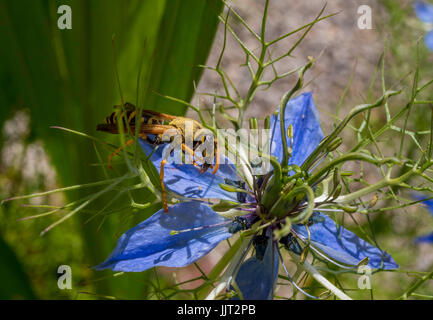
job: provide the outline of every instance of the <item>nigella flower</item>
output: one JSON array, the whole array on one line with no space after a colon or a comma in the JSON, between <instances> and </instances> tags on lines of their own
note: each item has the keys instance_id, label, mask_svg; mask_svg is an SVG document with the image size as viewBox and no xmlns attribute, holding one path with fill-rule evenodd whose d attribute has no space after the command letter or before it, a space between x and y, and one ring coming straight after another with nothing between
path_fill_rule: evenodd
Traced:
<instances>
[{"instance_id":1,"label":"nigella flower","mask_svg":"<svg viewBox=\"0 0 433 320\"><path fill-rule=\"evenodd\" d=\"M419 20L428 25L433 23L433 5L431 4L426 3L423 1L418 1L413 4L415 5L414 6L415 12ZM426 34L424 38L425 44L430 51L433 51L433 31L429 26L430 31Z\"/></svg>"},{"instance_id":2,"label":"nigella flower","mask_svg":"<svg viewBox=\"0 0 433 320\"><path fill-rule=\"evenodd\" d=\"M427 206L427 208L432 215L433 215L433 199L429 199L425 197L415 194L414 197L418 200L423 201L423 204ZM417 237L415 241L418 243L433 243L433 232L429 234L423 236Z\"/></svg>"},{"instance_id":3,"label":"nigella flower","mask_svg":"<svg viewBox=\"0 0 433 320\"><path fill-rule=\"evenodd\" d=\"M107 260L96 267L98 269L111 269L115 271L138 272L157 266L182 267L190 264L206 255L222 241L242 230L251 230L252 234L227 268L228 276L224 278L225 282L223 288L238 288L243 299L272 299L276 284L280 263L289 279L291 278L282 259L281 248L285 248L295 254L300 255L307 245L318 258L345 268L355 268L361 263L367 263L372 268L390 269L399 267L390 256L336 223L318 208L304 221L293 220L293 225L286 219L299 215L304 209L306 202L302 199L293 199L293 204L279 206L278 191L276 200L267 205L266 197L272 194L272 181L278 177L275 170L263 176L254 176L252 186L241 178L233 164L222 161L217 175L209 172L200 173L194 165L166 164L164 185L174 194L178 195L182 202L170 206L167 213L161 210L121 236L116 247ZM285 130L281 130L280 114L274 115L271 119L270 151L272 156L281 161L283 157L282 140L282 132L288 132L290 123L293 129L291 145L292 151L288 163L294 170L300 166L315 149L323 138L318 115L310 92L288 100L284 117ZM158 170L162 159L162 148L155 149L141 140L141 145L146 154L151 154L151 160ZM211 206L208 199L217 199L231 206L225 211L216 205ZM268 216L275 206L280 207L279 216ZM286 176L280 177L283 182L297 174L289 170ZM232 192L223 185L236 186L236 192ZM279 238L275 235L285 228L289 228ZM247 259L250 248L254 248L252 256Z\"/></svg>"}]
</instances>

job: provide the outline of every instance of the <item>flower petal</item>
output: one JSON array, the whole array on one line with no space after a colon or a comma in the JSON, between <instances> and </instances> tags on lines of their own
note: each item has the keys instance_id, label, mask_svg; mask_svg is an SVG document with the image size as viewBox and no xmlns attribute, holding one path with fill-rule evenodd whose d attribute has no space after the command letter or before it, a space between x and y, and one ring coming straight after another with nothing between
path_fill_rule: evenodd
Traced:
<instances>
[{"instance_id":1,"label":"flower petal","mask_svg":"<svg viewBox=\"0 0 433 320\"><path fill-rule=\"evenodd\" d=\"M425 23L433 23L433 5L426 3L423 1L418 1L414 3L414 7L416 15L417 15L418 19Z\"/></svg>"},{"instance_id":2,"label":"flower petal","mask_svg":"<svg viewBox=\"0 0 433 320\"><path fill-rule=\"evenodd\" d=\"M422 204L427 206L427 208L432 215L433 215L433 199L428 199L429 198L427 196L416 193L413 193L413 197L418 201L423 200ZM423 199L427 199L427 200L425 200Z\"/></svg>"},{"instance_id":3,"label":"flower petal","mask_svg":"<svg viewBox=\"0 0 433 320\"><path fill-rule=\"evenodd\" d=\"M433 199L429 199L427 198L429 197L420 194L414 193L413 196L416 200L420 200L424 200L423 203L422 204L427 206L427 208L432 215L433 215ZM416 238L415 241L417 243L424 243L428 242L433 243L433 233L427 235ZM427 199L428 200L425 200L423 199Z\"/></svg>"},{"instance_id":4,"label":"flower petal","mask_svg":"<svg viewBox=\"0 0 433 320\"><path fill-rule=\"evenodd\" d=\"M182 196L190 198L211 198L237 201L237 194L222 190L219 185L220 183L227 184L226 179L234 181L242 181L237 174L235 166L227 161L228 160L221 155L222 160L217 173L213 174L209 170L200 174L200 170L192 164L183 164L167 163L164 167L164 184L169 190ZM157 147L154 152L155 147L147 143L140 139L140 145L147 155L153 154L150 159L158 171L160 170L164 147L168 146L162 145Z\"/></svg>"},{"instance_id":5,"label":"flower petal","mask_svg":"<svg viewBox=\"0 0 433 320\"><path fill-rule=\"evenodd\" d=\"M138 272L157 266L182 267L188 265L206 255L221 241L226 239L232 235L228 230L228 225L223 225L196 230L183 232L174 235L170 234L174 230L178 231L223 223L228 220L221 217L205 204L195 201L176 204L170 207L168 212L159 211L135 227L127 231L121 236L115 249L106 261L95 267L97 270L106 269L111 269L115 271Z\"/></svg>"},{"instance_id":6,"label":"flower petal","mask_svg":"<svg viewBox=\"0 0 433 320\"><path fill-rule=\"evenodd\" d=\"M430 234L416 238L415 242L418 243L433 243L433 233L430 233Z\"/></svg>"},{"instance_id":7,"label":"flower petal","mask_svg":"<svg viewBox=\"0 0 433 320\"><path fill-rule=\"evenodd\" d=\"M337 226L335 222L327 216L321 213L317 213L322 221L314 223L309 229L311 236L311 244L334 260L348 265L357 266L360 261L367 257L369 258L369 266L373 268L391 269L398 268L398 266L389 254L373 246L367 242L361 239L351 232L341 226ZM308 239L308 233L304 225L293 225L292 229L304 239Z\"/></svg>"},{"instance_id":8,"label":"flower petal","mask_svg":"<svg viewBox=\"0 0 433 320\"><path fill-rule=\"evenodd\" d=\"M272 300L278 276L279 262L279 258L276 245L273 245L272 238L270 237L263 260L260 260L255 257L251 257L242 264L236 276L236 283L242 293L244 300Z\"/></svg>"},{"instance_id":9,"label":"flower petal","mask_svg":"<svg viewBox=\"0 0 433 320\"><path fill-rule=\"evenodd\" d=\"M285 132L287 132L288 126L292 123L294 135L293 146L293 152L292 156L289 160L289 164L295 164L300 166L316 147L323 138L323 134L320 126L319 117L312 97L312 93L308 92L289 100L286 107L285 122ZM280 115L271 117L271 144L270 146L271 154L275 156L281 161L283 156L282 141L280 126Z\"/></svg>"},{"instance_id":10,"label":"flower petal","mask_svg":"<svg viewBox=\"0 0 433 320\"><path fill-rule=\"evenodd\" d=\"M427 48L431 51L433 51L433 30L431 31L429 31L424 37L424 41Z\"/></svg>"}]
</instances>

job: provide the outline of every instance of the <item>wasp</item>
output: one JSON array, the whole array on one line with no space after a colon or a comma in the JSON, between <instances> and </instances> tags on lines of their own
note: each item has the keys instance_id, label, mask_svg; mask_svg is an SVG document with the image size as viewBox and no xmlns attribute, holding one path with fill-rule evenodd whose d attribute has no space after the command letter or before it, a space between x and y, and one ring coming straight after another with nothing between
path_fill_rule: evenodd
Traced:
<instances>
[{"instance_id":1,"label":"wasp","mask_svg":"<svg viewBox=\"0 0 433 320\"><path fill-rule=\"evenodd\" d=\"M115 106L115 111L105 118L104 123L97 125L97 130L113 134L119 134L119 127L117 122L120 118L123 123L124 128L128 127L134 135L135 133L135 128L139 127L138 136L147 143L156 146L173 141L164 141L164 135L169 130L174 130L182 139L181 145L183 154L187 153L193 160L193 164L198 167L201 173L206 172L209 168L213 168L213 174L217 173L219 166L219 154L218 150L217 139L214 139L214 166L202 160L199 165L195 160L196 157L203 159L206 155L206 150L199 151L199 146L204 142L205 136L201 135L205 128L197 121L188 118L161 113L151 110L141 110L141 114L138 118L140 122L139 126L136 126L137 115L138 109L132 104L127 102L122 106ZM160 172L160 179L164 211L168 212L165 187L163 182L164 176L164 167L167 162L166 157L161 161ZM186 141L186 136L187 132L186 125L188 121L192 131L193 139L192 148L187 146ZM113 157L120 153L123 147L118 147L108 158L108 167L111 168L111 162ZM125 146L131 145L135 139L130 139L126 141ZM201 151L201 155L196 153Z\"/></svg>"}]
</instances>

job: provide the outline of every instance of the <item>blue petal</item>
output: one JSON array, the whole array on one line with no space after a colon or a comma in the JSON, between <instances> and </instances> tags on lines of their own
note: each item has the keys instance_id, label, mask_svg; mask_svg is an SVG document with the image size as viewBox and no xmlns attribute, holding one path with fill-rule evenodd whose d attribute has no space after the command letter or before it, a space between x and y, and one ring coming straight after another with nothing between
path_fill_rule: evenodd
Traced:
<instances>
[{"instance_id":1,"label":"blue petal","mask_svg":"<svg viewBox=\"0 0 433 320\"><path fill-rule=\"evenodd\" d=\"M244 300L272 300L278 276L279 262L279 258L276 245L273 245L272 238L270 238L263 260L260 260L255 257L251 257L242 264L236 276L236 283L242 293Z\"/></svg>"},{"instance_id":2,"label":"blue petal","mask_svg":"<svg viewBox=\"0 0 433 320\"><path fill-rule=\"evenodd\" d=\"M319 117L312 97L312 93L308 92L289 100L286 107L285 122L285 133L289 125L292 124L294 133L293 150L293 155L289 160L289 164L295 164L300 166L316 147L323 138L323 134L320 126ZM280 126L280 115L276 116L274 114L271 118L271 147L270 145L271 154L275 156L281 161L283 154L281 133Z\"/></svg>"},{"instance_id":3,"label":"blue petal","mask_svg":"<svg viewBox=\"0 0 433 320\"><path fill-rule=\"evenodd\" d=\"M167 163L164 167L164 184L169 190L185 197L192 198L212 198L237 201L237 194L225 191L220 188L219 183L227 183L224 179L229 179L235 181L243 180L237 175L235 165L228 163L227 159L221 156L222 160L218 172L212 175L211 169L201 174L198 168L191 164L183 164ZM165 144L157 147L150 159L158 171L160 170L161 162L163 158L163 152ZM155 147L147 143L140 139L140 145L146 154L150 155L153 151Z\"/></svg>"},{"instance_id":4,"label":"blue petal","mask_svg":"<svg viewBox=\"0 0 433 320\"><path fill-rule=\"evenodd\" d=\"M414 3L414 6L415 12L419 20L425 23L433 23L433 5L426 3L422 1L418 1Z\"/></svg>"},{"instance_id":5,"label":"blue petal","mask_svg":"<svg viewBox=\"0 0 433 320\"><path fill-rule=\"evenodd\" d=\"M433 243L433 233L430 234L416 238L416 243Z\"/></svg>"},{"instance_id":6,"label":"blue petal","mask_svg":"<svg viewBox=\"0 0 433 320\"><path fill-rule=\"evenodd\" d=\"M413 197L417 200L422 201L420 200L424 200L422 204L427 206L427 208L432 215L433 215L433 199L429 199L427 196L417 193L413 193ZM433 243L433 233L427 235L416 238L415 241L417 243L423 243L428 242ZM427 199L429 200L425 200L423 199Z\"/></svg>"},{"instance_id":7,"label":"blue petal","mask_svg":"<svg viewBox=\"0 0 433 320\"><path fill-rule=\"evenodd\" d=\"M428 197L417 193L413 193L413 196L416 200L424 200L423 202L422 204L426 205L429 211L433 216L433 199L428 199L429 198ZM427 199L429 200L425 200L423 199Z\"/></svg>"},{"instance_id":8,"label":"blue petal","mask_svg":"<svg viewBox=\"0 0 433 320\"><path fill-rule=\"evenodd\" d=\"M182 267L190 264L207 254L221 241L226 239L232 235L228 230L227 226L217 226L194 231L182 232L175 235L170 234L172 230L182 230L218 224L227 221L216 213L209 207L202 203L193 201L176 204L170 207L168 212L159 211L143 222L126 232L121 236L115 249L106 261L95 267L97 270L106 269L111 269L115 271L138 272L157 266Z\"/></svg>"},{"instance_id":9,"label":"blue petal","mask_svg":"<svg viewBox=\"0 0 433 320\"><path fill-rule=\"evenodd\" d=\"M433 51L433 30L431 31L430 31L425 35L424 40L426 47L431 51Z\"/></svg>"},{"instance_id":10,"label":"blue petal","mask_svg":"<svg viewBox=\"0 0 433 320\"><path fill-rule=\"evenodd\" d=\"M314 223L309 229L311 234L311 244L334 260L348 265L357 266L360 261L367 257L369 258L369 266L373 268L391 269L398 268L398 266L389 254L373 246L367 242L361 239L351 232L341 226L337 226L334 221L324 214L318 213L322 221ZM301 235L305 239L309 238L305 225L295 225L291 227L296 233Z\"/></svg>"}]
</instances>

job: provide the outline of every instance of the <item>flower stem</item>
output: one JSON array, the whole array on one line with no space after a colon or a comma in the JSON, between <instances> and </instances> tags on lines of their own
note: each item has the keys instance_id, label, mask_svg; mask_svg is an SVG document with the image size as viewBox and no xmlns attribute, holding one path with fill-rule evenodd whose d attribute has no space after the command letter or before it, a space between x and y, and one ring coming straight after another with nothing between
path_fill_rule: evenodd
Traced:
<instances>
[{"instance_id":1,"label":"flower stem","mask_svg":"<svg viewBox=\"0 0 433 320\"><path fill-rule=\"evenodd\" d=\"M351 111L340 123L334 130L332 133L322 140L318 146L309 156L304 162L301 167L303 170L307 170L315 160L318 155L323 151L327 149L330 144L338 137L338 135L355 116L362 112L378 107L387 102L390 97L398 94L402 91L386 91L384 95L372 104L363 104L359 105L353 109ZM357 150L351 150L352 152Z\"/></svg>"},{"instance_id":2,"label":"flower stem","mask_svg":"<svg viewBox=\"0 0 433 320\"><path fill-rule=\"evenodd\" d=\"M431 166L433 162L427 162L418 169L416 165L410 170L400 176L396 178L391 178L387 177L384 179L376 183L364 188L349 194L347 194L334 200L340 203L345 202L343 203L348 203L352 201L374 192L380 189L385 187L398 185L411 177L416 174L421 174Z\"/></svg>"},{"instance_id":3,"label":"flower stem","mask_svg":"<svg viewBox=\"0 0 433 320\"><path fill-rule=\"evenodd\" d=\"M286 133L285 120L285 112L287 104L290 99L298 90L302 89L303 85L304 74L308 69L312 67L314 60L312 57L308 57L309 61L302 67L300 71L298 80L293 88L284 95L281 101L280 106L280 125L281 135L283 147L283 158L281 162L281 166L284 170L288 168L288 149Z\"/></svg>"},{"instance_id":4,"label":"flower stem","mask_svg":"<svg viewBox=\"0 0 433 320\"><path fill-rule=\"evenodd\" d=\"M318 282L333 293L335 296L342 300L352 300L351 298L330 282L322 275L318 272L319 271L307 261L305 261L301 265L299 257L293 254L291 254L292 258L296 259L299 265L308 273Z\"/></svg>"},{"instance_id":5,"label":"flower stem","mask_svg":"<svg viewBox=\"0 0 433 320\"><path fill-rule=\"evenodd\" d=\"M423 277L421 278L411 287L401 296L398 298L396 299L400 300L404 300L408 299L411 295L414 295L414 291L418 289L422 284L428 280L433 278L433 271L431 271Z\"/></svg>"}]
</instances>

